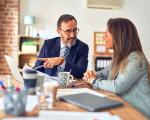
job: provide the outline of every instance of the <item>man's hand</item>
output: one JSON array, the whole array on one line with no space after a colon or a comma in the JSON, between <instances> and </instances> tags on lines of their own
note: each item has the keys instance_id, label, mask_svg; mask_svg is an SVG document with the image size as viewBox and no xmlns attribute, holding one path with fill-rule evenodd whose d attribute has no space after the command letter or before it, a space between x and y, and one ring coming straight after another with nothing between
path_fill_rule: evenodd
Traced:
<instances>
[{"instance_id":1,"label":"man's hand","mask_svg":"<svg viewBox=\"0 0 150 120\"><path fill-rule=\"evenodd\" d=\"M62 57L54 57L52 58L38 58L37 60L45 61L43 65L44 65L44 68L52 68L57 65L63 64L64 60L64 58Z\"/></svg>"},{"instance_id":2,"label":"man's hand","mask_svg":"<svg viewBox=\"0 0 150 120\"><path fill-rule=\"evenodd\" d=\"M84 73L84 77L82 79L88 83L90 83L91 85L92 80L96 78L96 74L95 71L89 70L88 70Z\"/></svg>"}]
</instances>

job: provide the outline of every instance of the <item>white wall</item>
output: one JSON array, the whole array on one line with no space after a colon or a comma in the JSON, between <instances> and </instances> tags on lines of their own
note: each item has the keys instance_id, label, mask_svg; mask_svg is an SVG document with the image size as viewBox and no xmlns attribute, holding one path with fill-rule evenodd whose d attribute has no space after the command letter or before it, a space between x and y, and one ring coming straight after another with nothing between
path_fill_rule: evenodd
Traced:
<instances>
[{"instance_id":1,"label":"white wall","mask_svg":"<svg viewBox=\"0 0 150 120\"><path fill-rule=\"evenodd\" d=\"M96 31L105 31L106 25L107 20L112 17L125 17L130 19L136 25L141 41L144 51L148 59L150 60L150 49L149 44L150 36L150 12L150 0L124 0L122 8L118 10L110 10L96 9L92 9L86 8L86 0L21 0L21 4L20 11L21 9L20 20L20 34L24 34L25 27L23 24L23 17L26 15L32 15L36 17L36 23L34 27L43 39L53 37L57 35L56 30L56 23L59 16L63 14L67 13L71 14L75 16L78 22L78 27L80 28L80 32L78 36L79 40L80 39L89 45L90 49L89 56L89 66L90 70L93 66L92 60L93 52L93 32Z\"/></svg>"}]
</instances>

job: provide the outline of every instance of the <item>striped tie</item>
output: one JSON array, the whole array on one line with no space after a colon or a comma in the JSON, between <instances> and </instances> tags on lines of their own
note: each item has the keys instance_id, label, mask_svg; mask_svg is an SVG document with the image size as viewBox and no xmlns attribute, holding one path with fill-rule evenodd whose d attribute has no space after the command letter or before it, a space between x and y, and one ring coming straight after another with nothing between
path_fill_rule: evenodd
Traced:
<instances>
[{"instance_id":1,"label":"striped tie","mask_svg":"<svg viewBox=\"0 0 150 120\"><path fill-rule=\"evenodd\" d=\"M65 60L67 56L68 56L70 48L66 46L64 47L60 50L60 57L63 57ZM64 65L59 65L57 68L57 73L63 71L65 67Z\"/></svg>"},{"instance_id":2,"label":"striped tie","mask_svg":"<svg viewBox=\"0 0 150 120\"><path fill-rule=\"evenodd\" d=\"M68 56L69 52L69 47L66 46L62 48L60 52L60 56L66 58Z\"/></svg>"}]
</instances>

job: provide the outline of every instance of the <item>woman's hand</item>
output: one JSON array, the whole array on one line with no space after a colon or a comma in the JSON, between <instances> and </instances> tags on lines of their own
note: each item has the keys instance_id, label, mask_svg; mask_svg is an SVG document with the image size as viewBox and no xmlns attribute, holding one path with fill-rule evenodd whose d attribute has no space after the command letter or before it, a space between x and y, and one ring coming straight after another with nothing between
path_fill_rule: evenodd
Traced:
<instances>
[{"instance_id":1,"label":"woman's hand","mask_svg":"<svg viewBox=\"0 0 150 120\"><path fill-rule=\"evenodd\" d=\"M95 80L96 76L96 72L91 70L87 70L84 74L84 77L82 79L88 83L90 83L91 84L94 78Z\"/></svg>"},{"instance_id":2,"label":"woman's hand","mask_svg":"<svg viewBox=\"0 0 150 120\"><path fill-rule=\"evenodd\" d=\"M55 57L51 58L38 58L38 60L45 61L44 64L44 68L53 68L54 66L62 64L64 62L64 58L60 57Z\"/></svg>"}]
</instances>

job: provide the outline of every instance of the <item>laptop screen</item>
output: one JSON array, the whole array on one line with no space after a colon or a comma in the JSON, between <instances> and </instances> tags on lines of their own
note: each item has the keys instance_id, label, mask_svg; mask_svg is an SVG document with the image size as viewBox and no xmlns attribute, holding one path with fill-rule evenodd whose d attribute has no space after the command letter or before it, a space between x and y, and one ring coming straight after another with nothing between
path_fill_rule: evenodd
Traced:
<instances>
[{"instance_id":1,"label":"laptop screen","mask_svg":"<svg viewBox=\"0 0 150 120\"><path fill-rule=\"evenodd\" d=\"M7 55L4 55L5 58L7 62L12 74L16 80L20 82L22 84L24 84L23 77L21 75L21 73L20 73L16 63L15 62L13 58Z\"/></svg>"}]
</instances>

